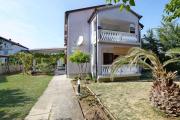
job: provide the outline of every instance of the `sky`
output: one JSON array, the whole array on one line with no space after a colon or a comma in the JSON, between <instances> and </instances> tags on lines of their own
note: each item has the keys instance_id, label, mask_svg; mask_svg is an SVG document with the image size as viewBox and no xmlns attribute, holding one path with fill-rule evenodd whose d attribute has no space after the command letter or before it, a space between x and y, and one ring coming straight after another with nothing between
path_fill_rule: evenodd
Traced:
<instances>
[{"instance_id":1,"label":"sky","mask_svg":"<svg viewBox=\"0 0 180 120\"><path fill-rule=\"evenodd\" d=\"M68 10L97 5L104 4L106 0L0 0L0 36L10 39L23 45L31 49L40 48L58 48L64 46L64 12ZM167 0L136 0L136 6L131 8L144 17L139 21L145 26L141 33L144 35L149 28L156 28L161 25L162 16L165 4L169 1Z\"/></svg>"}]
</instances>

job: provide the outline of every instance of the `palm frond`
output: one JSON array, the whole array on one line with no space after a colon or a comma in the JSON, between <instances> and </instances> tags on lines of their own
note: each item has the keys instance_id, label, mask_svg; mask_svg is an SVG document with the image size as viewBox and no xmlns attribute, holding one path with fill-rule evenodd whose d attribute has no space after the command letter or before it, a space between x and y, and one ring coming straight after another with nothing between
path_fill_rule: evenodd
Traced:
<instances>
[{"instance_id":1,"label":"palm frond","mask_svg":"<svg viewBox=\"0 0 180 120\"><path fill-rule=\"evenodd\" d=\"M127 55L123 57L119 57L115 62L114 61L111 67L111 78L113 78L116 71L125 64L128 64L132 66L133 65L138 65L143 67L144 68L151 68L149 69L154 70L154 66L158 67L162 66L158 58L153 52L144 50L144 49L139 48L135 47L134 47L129 50ZM148 59L150 62L149 64L147 61Z\"/></svg>"},{"instance_id":2,"label":"palm frond","mask_svg":"<svg viewBox=\"0 0 180 120\"><path fill-rule=\"evenodd\" d=\"M172 63L180 62L180 58L176 58L168 60L163 63L163 67L164 67Z\"/></svg>"}]
</instances>

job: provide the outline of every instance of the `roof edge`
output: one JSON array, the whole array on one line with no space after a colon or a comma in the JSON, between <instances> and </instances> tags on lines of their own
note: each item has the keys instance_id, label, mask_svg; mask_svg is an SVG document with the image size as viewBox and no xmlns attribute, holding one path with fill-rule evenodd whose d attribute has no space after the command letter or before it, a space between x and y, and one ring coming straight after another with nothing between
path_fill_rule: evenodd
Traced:
<instances>
[{"instance_id":1,"label":"roof edge","mask_svg":"<svg viewBox=\"0 0 180 120\"><path fill-rule=\"evenodd\" d=\"M5 38L0 36L0 39L2 39L6 41L16 45L20 47L22 47L28 49L30 48L24 46L19 43L17 43L13 41L9 40L11 39L7 39Z\"/></svg>"},{"instance_id":2,"label":"roof edge","mask_svg":"<svg viewBox=\"0 0 180 120\"><path fill-rule=\"evenodd\" d=\"M69 10L64 13L68 14L74 12L82 11L85 10L97 8L102 7L108 6L113 4L101 4L103 5L98 5L94 6L86 7L78 9Z\"/></svg>"}]
</instances>

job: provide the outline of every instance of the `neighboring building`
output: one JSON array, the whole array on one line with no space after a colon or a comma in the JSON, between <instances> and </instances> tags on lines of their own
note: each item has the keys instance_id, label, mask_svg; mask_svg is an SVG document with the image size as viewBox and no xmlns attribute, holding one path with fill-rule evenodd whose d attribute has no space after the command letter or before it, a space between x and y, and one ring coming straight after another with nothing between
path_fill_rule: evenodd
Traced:
<instances>
[{"instance_id":1,"label":"neighboring building","mask_svg":"<svg viewBox=\"0 0 180 120\"><path fill-rule=\"evenodd\" d=\"M5 39L7 38L0 37L0 42L3 44L0 44L0 60L2 63L6 61L7 57L10 55L12 55L18 52L23 51L28 51L28 48L18 43L14 42L10 39Z\"/></svg>"},{"instance_id":2,"label":"neighboring building","mask_svg":"<svg viewBox=\"0 0 180 120\"><path fill-rule=\"evenodd\" d=\"M90 54L91 56L91 61L89 65L89 69L88 73L90 73L94 76L98 78L108 78L110 75L110 67L114 59L120 56L126 55L128 51L131 47L141 47L141 42L140 38L141 30L144 26L138 21L143 17L132 10L128 11L124 8L121 12L119 9L119 5L113 6L115 5L99 5L101 6L96 6L79 9L67 11L65 14L65 45L67 48L67 58L77 49ZM134 66L128 67L130 66L125 66L119 69L115 74L116 76L133 75L139 75L139 68ZM67 59L67 76L73 76L77 74L77 65L73 64Z\"/></svg>"},{"instance_id":3,"label":"neighboring building","mask_svg":"<svg viewBox=\"0 0 180 120\"><path fill-rule=\"evenodd\" d=\"M49 54L56 54L61 53L65 53L66 48L41 48L39 49L31 49L30 52L35 53ZM65 64L65 58L63 59L61 59L57 61L57 68L60 69L64 68Z\"/></svg>"}]
</instances>

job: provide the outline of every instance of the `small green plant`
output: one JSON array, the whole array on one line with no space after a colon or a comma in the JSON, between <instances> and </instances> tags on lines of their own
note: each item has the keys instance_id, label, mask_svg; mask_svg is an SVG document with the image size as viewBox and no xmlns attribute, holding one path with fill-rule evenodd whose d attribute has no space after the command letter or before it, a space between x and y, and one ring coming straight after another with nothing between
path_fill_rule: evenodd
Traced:
<instances>
[{"instance_id":1,"label":"small green plant","mask_svg":"<svg viewBox=\"0 0 180 120\"><path fill-rule=\"evenodd\" d=\"M92 76L89 74L87 74L85 78L85 80L92 80Z\"/></svg>"}]
</instances>

